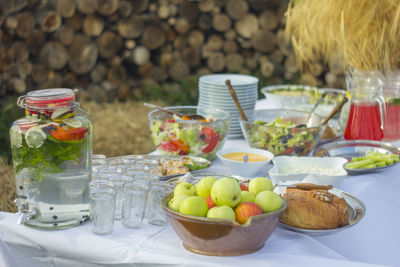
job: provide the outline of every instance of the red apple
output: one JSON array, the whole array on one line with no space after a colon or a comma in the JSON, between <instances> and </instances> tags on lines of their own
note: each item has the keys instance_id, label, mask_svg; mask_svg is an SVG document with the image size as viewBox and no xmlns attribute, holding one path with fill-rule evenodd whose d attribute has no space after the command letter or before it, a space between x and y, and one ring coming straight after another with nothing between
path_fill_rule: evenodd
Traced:
<instances>
[{"instance_id":1,"label":"red apple","mask_svg":"<svg viewBox=\"0 0 400 267\"><path fill-rule=\"evenodd\" d=\"M211 196L210 196L205 199L208 206L208 209L210 209L216 206L214 202L212 200Z\"/></svg>"},{"instance_id":2,"label":"red apple","mask_svg":"<svg viewBox=\"0 0 400 267\"><path fill-rule=\"evenodd\" d=\"M239 185L241 189L241 191L248 191L248 187L244 184L242 184L240 183Z\"/></svg>"},{"instance_id":3,"label":"red apple","mask_svg":"<svg viewBox=\"0 0 400 267\"><path fill-rule=\"evenodd\" d=\"M251 202L243 202L235 209L235 213L236 219L240 224L244 224L249 218L255 215L262 214L263 212L261 208L256 204Z\"/></svg>"}]
</instances>

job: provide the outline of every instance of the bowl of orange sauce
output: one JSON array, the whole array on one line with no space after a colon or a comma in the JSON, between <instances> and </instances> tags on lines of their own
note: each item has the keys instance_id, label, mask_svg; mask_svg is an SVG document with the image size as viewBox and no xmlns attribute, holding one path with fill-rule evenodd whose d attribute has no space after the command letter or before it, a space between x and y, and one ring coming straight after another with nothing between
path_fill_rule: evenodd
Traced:
<instances>
[{"instance_id":1,"label":"bowl of orange sauce","mask_svg":"<svg viewBox=\"0 0 400 267\"><path fill-rule=\"evenodd\" d=\"M264 176L267 170L268 165L274 157L274 154L268 150L252 148L228 148L217 151L217 157L221 160L223 164L227 167L236 175L242 176L248 178L259 176Z\"/></svg>"}]
</instances>

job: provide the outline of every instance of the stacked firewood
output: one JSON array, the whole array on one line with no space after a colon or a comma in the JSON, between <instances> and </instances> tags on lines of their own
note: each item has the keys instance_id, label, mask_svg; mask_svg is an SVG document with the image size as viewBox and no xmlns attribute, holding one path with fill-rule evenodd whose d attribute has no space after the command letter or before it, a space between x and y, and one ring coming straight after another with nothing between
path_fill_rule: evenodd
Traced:
<instances>
[{"instance_id":1,"label":"stacked firewood","mask_svg":"<svg viewBox=\"0 0 400 267\"><path fill-rule=\"evenodd\" d=\"M209 73L248 73L259 76L270 83L278 83L294 81L298 76L299 71L290 44L285 40L283 27L284 15L288 2L283 0L204 0L200 1L168 0L0 0L1 13L0 18L0 95L11 94L20 95L34 89L62 87L83 89L91 98L104 99L115 98L126 99L137 91L144 90L143 84L149 81L153 84L160 84L168 82L178 82L191 75L201 75ZM341 85L343 71L339 63L331 62L325 66L317 64L302 74L302 82L315 85L327 84L333 87Z\"/></svg>"}]
</instances>

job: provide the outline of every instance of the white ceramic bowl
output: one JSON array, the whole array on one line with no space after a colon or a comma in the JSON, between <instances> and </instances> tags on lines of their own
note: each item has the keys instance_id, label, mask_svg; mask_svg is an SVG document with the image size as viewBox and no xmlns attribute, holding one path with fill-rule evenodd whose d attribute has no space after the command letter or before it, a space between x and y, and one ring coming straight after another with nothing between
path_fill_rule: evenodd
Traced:
<instances>
[{"instance_id":1,"label":"white ceramic bowl","mask_svg":"<svg viewBox=\"0 0 400 267\"><path fill-rule=\"evenodd\" d=\"M269 172L273 184L291 184L295 182L309 182L321 185L332 185L336 187L341 184L341 183L347 175L344 165L347 163L347 159L340 157L308 157L286 156L278 156L273 159L274 167Z\"/></svg>"},{"instance_id":2,"label":"white ceramic bowl","mask_svg":"<svg viewBox=\"0 0 400 267\"><path fill-rule=\"evenodd\" d=\"M274 154L267 150L251 148L228 148L217 151L217 157L221 160L223 164L231 170L233 174L248 178L254 177L258 174L261 175L261 172L266 170L268 163L274 158ZM228 159L222 156L229 153L236 153L234 152L241 153L252 153L264 156L268 159L264 160L266 161L248 162L247 163Z\"/></svg>"}]
</instances>

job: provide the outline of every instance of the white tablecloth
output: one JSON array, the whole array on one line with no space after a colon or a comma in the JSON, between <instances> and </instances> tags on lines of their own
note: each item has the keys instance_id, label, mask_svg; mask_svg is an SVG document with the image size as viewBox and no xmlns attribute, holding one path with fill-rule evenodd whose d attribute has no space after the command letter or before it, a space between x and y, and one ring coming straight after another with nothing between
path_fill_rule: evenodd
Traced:
<instances>
[{"instance_id":1,"label":"white tablecloth","mask_svg":"<svg viewBox=\"0 0 400 267\"><path fill-rule=\"evenodd\" d=\"M146 224L140 229L126 229L117 221L112 235L102 236L93 234L88 223L74 228L63 230L39 230L16 224L18 215L10 213L0 212L0 267L39 266L159 266L163 265L174 266L333 266L356 266L379 265L400 266L398 255L400 251L399 209L400 205L400 164L381 172L356 176L348 176L339 188L350 193L362 200L367 210L365 217L355 226L333 234L322 236L311 236L277 228L264 247L259 251L248 255L233 257L214 257L198 255L185 250L181 241L170 226L160 227ZM243 139L226 141L225 146L248 146ZM217 159L210 170L216 172L227 171Z\"/></svg>"}]
</instances>

